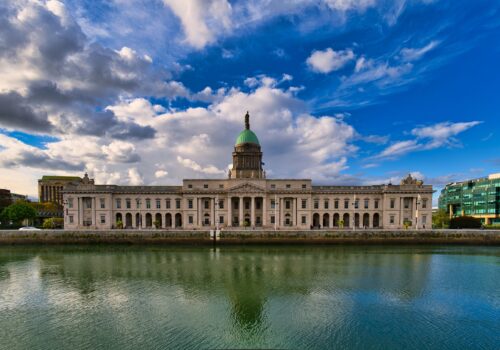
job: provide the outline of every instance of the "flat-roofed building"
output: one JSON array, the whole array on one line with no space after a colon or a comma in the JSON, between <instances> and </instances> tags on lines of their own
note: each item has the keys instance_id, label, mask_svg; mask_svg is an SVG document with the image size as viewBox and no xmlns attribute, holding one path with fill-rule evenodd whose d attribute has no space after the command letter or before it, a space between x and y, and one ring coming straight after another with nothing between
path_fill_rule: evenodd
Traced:
<instances>
[{"instance_id":1,"label":"flat-roofed building","mask_svg":"<svg viewBox=\"0 0 500 350\"><path fill-rule=\"evenodd\" d=\"M439 197L439 208L447 211L451 217L466 216L472 216L481 219L484 225L496 224L500 224L500 173L495 174L491 174L485 177L458 182L450 183L443 188Z\"/></svg>"},{"instance_id":2,"label":"flat-roofed building","mask_svg":"<svg viewBox=\"0 0 500 350\"><path fill-rule=\"evenodd\" d=\"M63 198L62 191L65 185L70 184L76 184L82 181L82 178L77 176L62 176L46 175L41 177L38 181L38 186L39 202L51 202L56 203L60 206L64 205L63 204Z\"/></svg>"}]
</instances>

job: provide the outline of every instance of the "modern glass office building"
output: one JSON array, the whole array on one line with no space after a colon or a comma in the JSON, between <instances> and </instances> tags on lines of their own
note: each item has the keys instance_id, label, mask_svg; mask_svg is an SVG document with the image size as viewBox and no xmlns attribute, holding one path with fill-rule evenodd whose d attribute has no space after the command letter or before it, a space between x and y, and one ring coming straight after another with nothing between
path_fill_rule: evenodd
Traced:
<instances>
[{"instance_id":1,"label":"modern glass office building","mask_svg":"<svg viewBox=\"0 0 500 350\"><path fill-rule=\"evenodd\" d=\"M439 208L445 210L450 213L450 217L463 216L471 216L480 218L483 223L487 225L494 224L500 224L500 173L492 174L487 177L458 182L447 184L441 192L439 199Z\"/></svg>"}]
</instances>

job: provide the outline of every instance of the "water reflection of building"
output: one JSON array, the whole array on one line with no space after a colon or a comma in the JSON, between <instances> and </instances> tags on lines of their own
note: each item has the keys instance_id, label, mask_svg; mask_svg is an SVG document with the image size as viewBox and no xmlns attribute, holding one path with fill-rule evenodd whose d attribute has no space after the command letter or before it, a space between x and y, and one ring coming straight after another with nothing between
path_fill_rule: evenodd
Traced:
<instances>
[{"instance_id":1,"label":"water reflection of building","mask_svg":"<svg viewBox=\"0 0 500 350\"><path fill-rule=\"evenodd\" d=\"M372 247L366 248L356 247L258 248L235 248L213 250L208 248L190 249L136 249L125 248L69 251L65 248L57 252L40 253L42 274L53 275L65 281L64 285L72 286L83 295L91 294L98 288L114 281L126 281L135 284L139 280L154 281L156 285L174 286L183 290L186 299L205 300L217 296L230 301L233 326L243 332L254 332L265 322L266 305L269 300L275 298L284 298L296 295L310 296L318 293L348 295L354 291L363 292L381 291L385 294L404 301L419 297L426 288L430 265L431 254L421 254L419 248L395 248Z\"/></svg>"}]
</instances>

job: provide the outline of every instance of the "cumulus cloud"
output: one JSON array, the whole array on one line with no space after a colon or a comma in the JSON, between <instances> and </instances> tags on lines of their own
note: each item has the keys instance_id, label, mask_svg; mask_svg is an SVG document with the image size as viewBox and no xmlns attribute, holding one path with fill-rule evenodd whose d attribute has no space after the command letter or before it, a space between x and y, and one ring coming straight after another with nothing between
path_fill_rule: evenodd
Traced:
<instances>
[{"instance_id":1,"label":"cumulus cloud","mask_svg":"<svg viewBox=\"0 0 500 350\"><path fill-rule=\"evenodd\" d=\"M140 185L144 183L144 179L142 175L137 168L133 167L135 168L130 168L128 171L128 181L130 185Z\"/></svg>"},{"instance_id":2,"label":"cumulus cloud","mask_svg":"<svg viewBox=\"0 0 500 350\"><path fill-rule=\"evenodd\" d=\"M108 161L119 163L134 163L140 161L140 155L136 152L136 148L133 143L128 142L115 140L108 145L104 145L101 147L102 151L107 157Z\"/></svg>"},{"instance_id":3,"label":"cumulus cloud","mask_svg":"<svg viewBox=\"0 0 500 350\"><path fill-rule=\"evenodd\" d=\"M205 167L203 167L196 162L192 160L187 158L182 158L181 156L177 156L177 161L182 165L197 172L201 172L202 173L211 175L218 174L224 174L225 172L212 165L209 165Z\"/></svg>"},{"instance_id":4,"label":"cumulus cloud","mask_svg":"<svg viewBox=\"0 0 500 350\"><path fill-rule=\"evenodd\" d=\"M313 51L311 55L307 58L306 62L313 71L320 73L329 73L333 71L336 71L342 68L348 63L353 60L354 60L355 56L351 49L336 51L330 48L325 49L327 50L319 51Z\"/></svg>"},{"instance_id":5,"label":"cumulus cloud","mask_svg":"<svg viewBox=\"0 0 500 350\"><path fill-rule=\"evenodd\" d=\"M167 176L168 174L168 172L164 170L160 170L162 169L155 171L155 177L158 178L162 178Z\"/></svg>"}]
</instances>

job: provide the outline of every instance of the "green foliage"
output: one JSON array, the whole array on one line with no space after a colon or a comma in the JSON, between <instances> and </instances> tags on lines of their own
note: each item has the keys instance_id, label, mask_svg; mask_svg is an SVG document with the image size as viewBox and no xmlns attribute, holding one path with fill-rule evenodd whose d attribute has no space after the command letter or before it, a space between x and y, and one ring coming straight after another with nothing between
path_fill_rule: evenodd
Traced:
<instances>
[{"instance_id":1,"label":"green foliage","mask_svg":"<svg viewBox=\"0 0 500 350\"><path fill-rule=\"evenodd\" d=\"M62 218L47 218L49 219L45 219L42 226L45 229L59 229L63 228L64 224L64 219Z\"/></svg>"},{"instance_id":2,"label":"green foliage","mask_svg":"<svg viewBox=\"0 0 500 350\"><path fill-rule=\"evenodd\" d=\"M443 209L439 209L437 212L433 213L432 220L433 226L436 228L448 228L450 221L449 214Z\"/></svg>"},{"instance_id":3,"label":"green foliage","mask_svg":"<svg viewBox=\"0 0 500 350\"><path fill-rule=\"evenodd\" d=\"M4 209L5 213L5 217L9 220L15 223L20 223L26 219L34 219L37 214L36 210L27 202L21 201L15 203L10 205Z\"/></svg>"},{"instance_id":4,"label":"green foliage","mask_svg":"<svg viewBox=\"0 0 500 350\"><path fill-rule=\"evenodd\" d=\"M123 229L123 222L121 220L117 220L116 223L116 228L119 229Z\"/></svg>"},{"instance_id":5,"label":"green foliage","mask_svg":"<svg viewBox=\"0 0 500 350\"><path fill-rule=\"evenodd\" d=\"M340 220L339 223L339 227L342 228L344 227L344 220Z\"/></svg>"},{"instance_id":6,"label":"green foliage","mask_svg":"<svg viewBox=\"0 0 500 350\"><path fill-rule=\"evenodd\" d=\"M455 217L450 220L450 225L448 226L452 229L456 229L467 228L474 229L481 228L482 224L480 219L469 216L462 216L460 217Z\"/></svg>"},{"instance_id":7,"label":"green foliage","mask_svg":"<svg viewBox=\"0 0 500 350\"><path fill-rule=\"evenodd\" d=\"M153 222L153 226L154 225L156 229L159 229L161 225L160 221L156 220Z\"/></svg>"}]
</instances>

